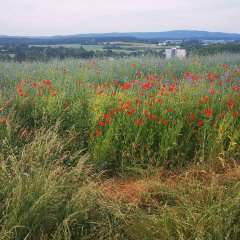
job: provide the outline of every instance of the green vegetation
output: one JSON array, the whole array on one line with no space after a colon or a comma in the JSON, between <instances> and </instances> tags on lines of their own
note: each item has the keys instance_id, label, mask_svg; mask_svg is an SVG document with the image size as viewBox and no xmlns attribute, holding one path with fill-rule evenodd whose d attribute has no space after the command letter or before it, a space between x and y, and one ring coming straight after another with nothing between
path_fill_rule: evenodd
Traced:
<instances>
[{"instance_id":1,"label":"green vegetation","mask_svg":"<svg viewBox=\"0 0 240 240\"><path fill-rule=\"evenodd\" d=\"M236 240L240 238L240 112L240 63L238 54L220 54L215 56L201 57L190 57L183 60L174 59L168 60L147 56L138 58L81 60L77 59L53 60L47 62L24 62L4 61L0 62L0 222L0 239L9 240L38 239L42 240L79 239L177 239L221 239Z\"/></svg>"},{"instance_id":2,"label":"green vegetation","mask_svg":"<svg viewBox=\"0 0 240 240\"><path fill-rule=\"evenodd\" d=\"M21 62L22 61L48 61L53 59L76 58L88 59L96 57L98 58L113 57L115 58L143 56L156 56L164 58L164 49L179 46L187 50L188 55L196 55L196 56L217 54L218 53L240 53L240 44L236 42L230 42L221 41L223 42L205 41L194 40L182 41L164 41L164 45L158 45L158 42L145 40L146 41L139 41L125 42L121 41L109 42L97 42L92 44L90 40L83 44L66 44L38 45L16 44L5 44L0 47L0 60L13 60Z\"/></svg>"}]
</instances>

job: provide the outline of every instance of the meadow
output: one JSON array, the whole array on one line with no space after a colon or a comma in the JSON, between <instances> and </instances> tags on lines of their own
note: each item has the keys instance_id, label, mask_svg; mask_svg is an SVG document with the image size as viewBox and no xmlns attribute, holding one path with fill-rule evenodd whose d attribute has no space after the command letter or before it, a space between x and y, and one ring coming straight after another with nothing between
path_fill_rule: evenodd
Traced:
<instances>
[{"instance_id":1,"label":"meadow","mask_svg":"<svg viewBox=\"0 0 240 240\"><path fill-rule=\"evenodd\" d=\"M106 52L105 45L101 44L95 45L91 45L73 44L55 44L53 45L29 45L29 47L43 47L41 48L48 47L57 48L61 47L68 48L78 49L78 48L82 47L87 51L92 51L96 52L98 51L103 52L105 50ZM127 49L114 49L113 47L112 51L116 53L129 53L132 52Z\"/></svg>"},{"instance_id":2,"label":"meadow","mask_svg":"<svg viewBox=\"0 0 240 240\"><path fill-rule=\"evenodd\" d=\"M81 60L77 59L53 60L46 63L40 62L0 62L0 239L174 239L240 239L240 233L240 83L240 56L232 54L220 54L215 56L191 57L182 60L174 59L167 60L148 56L138 58Z\"/></svg>"}]
</instances>

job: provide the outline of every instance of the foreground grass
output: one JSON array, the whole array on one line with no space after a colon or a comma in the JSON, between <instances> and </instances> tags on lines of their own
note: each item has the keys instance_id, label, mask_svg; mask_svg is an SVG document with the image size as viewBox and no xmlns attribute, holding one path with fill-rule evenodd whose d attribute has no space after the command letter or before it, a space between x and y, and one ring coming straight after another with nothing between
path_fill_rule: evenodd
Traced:
<instances>
[{"instance_id":1,"label":"foreground grass","mask_svg":"<svg viewBox=\"0 0 240 240\"><path fill-rule=\"evenodd\" d=\"M49 129L43 128L38 130L32 140L20 147L12 148L7 137L2 143L4 151L0 156L0 239L45 239L168 239L239 239L240 235L240 168L236 165L223 165L226 163L220 161L218 166L210 169L194 165L188 168L169 171L162 169L150 169L137 174L120 176L112 178L107 178L104 173L95 174L87 162L88 156L81 151L68 152L69 139L64 139L57 133L58 125ZM69 167L67 162L73 163Z\"/></svg>"}]
</instances>

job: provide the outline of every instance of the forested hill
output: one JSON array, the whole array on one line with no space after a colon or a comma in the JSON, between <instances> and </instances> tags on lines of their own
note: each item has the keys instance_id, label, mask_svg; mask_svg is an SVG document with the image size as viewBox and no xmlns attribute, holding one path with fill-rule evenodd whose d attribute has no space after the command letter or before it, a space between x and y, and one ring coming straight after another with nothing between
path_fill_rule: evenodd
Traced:
<instances>
[{"instance_id":1,"label":"forested hill","mask_svg":"<svg viewBox=\"0 0 240 240\"><path fill-rule=\"evenodd\" d=\"M176 30L175 31L157 32L140 32L118 33L108 33L86 34L82 34L61 36L57 36L45 37L41 36L37 37L15 36L8 36L0 35L0 44L13 44L17 43L24 44L60 44L89 43L91 40L94 43L105 41L124 41L147 40L187 40L191 39L202 40L229 40L240 41L240 34L234 33L211 32L203 31Z\"/></svg>"}]
</instances>

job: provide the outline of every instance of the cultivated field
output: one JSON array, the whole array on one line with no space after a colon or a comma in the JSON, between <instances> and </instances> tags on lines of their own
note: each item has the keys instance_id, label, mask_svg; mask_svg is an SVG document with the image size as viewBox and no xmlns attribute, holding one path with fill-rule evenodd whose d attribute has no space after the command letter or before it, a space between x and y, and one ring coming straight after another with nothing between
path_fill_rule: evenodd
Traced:
<instances>
[{"instance_id":1,"label":"cultivated field","mask_svg":"<svg viewBox=\"0 0 240 240\"><path fill-rule=\"evenodd\" d=\"M148 57L121 59L97 59L89 61L69 59L61 61L57 60L46 63L37 62L29 63L0 62L0 235L0 239L178 239L240 239L240 114L240 55L223 54L215 56L165 60L158 58Z\"/></svg>"}]
</instances>

